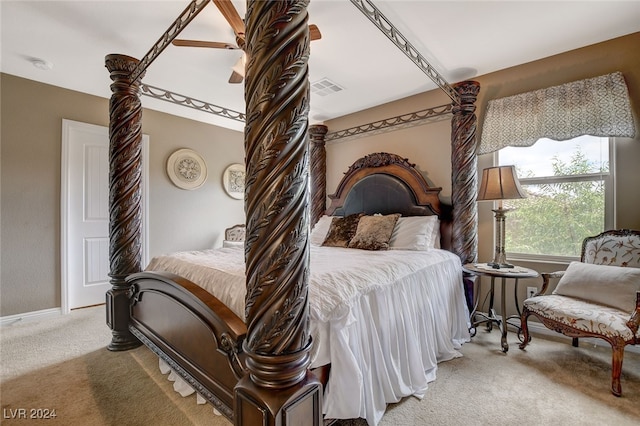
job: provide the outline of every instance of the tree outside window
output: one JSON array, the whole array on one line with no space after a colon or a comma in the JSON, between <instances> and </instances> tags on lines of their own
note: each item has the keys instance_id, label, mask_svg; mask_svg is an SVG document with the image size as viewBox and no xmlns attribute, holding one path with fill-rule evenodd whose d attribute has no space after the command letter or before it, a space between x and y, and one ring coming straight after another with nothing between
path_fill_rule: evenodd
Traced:
<instances>
[{"instance_id":1,"label":"tree outside window","mask_svg":"<svg viewBox=\"0 0 640 426\"><path fill-rule=\"evenodd\" d=\"M499 165L515 165L519 179L529 198L504 201L504 208L515 209L508 213L506 224L506 249L511 257L579 257L583 239L613 227L613 175L609 172L613 167L612 144L608 138L584 136L567 141L560 142L542 138L530 147L508 147L499 151Z\"/></svg>"}]
</instances>

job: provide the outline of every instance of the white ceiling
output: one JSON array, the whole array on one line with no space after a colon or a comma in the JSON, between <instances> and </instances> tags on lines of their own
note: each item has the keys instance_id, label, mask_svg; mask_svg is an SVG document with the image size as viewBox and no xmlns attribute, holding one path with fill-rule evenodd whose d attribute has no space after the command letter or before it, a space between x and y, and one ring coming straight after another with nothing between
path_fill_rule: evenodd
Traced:
<instances>
[{"instance_id":1,"label":"white ceiling","mask_svg":"<svg viewBox=\"0 0 640 426\"><path fill-rule=\"evenodd\" d=\"M394 1L371 0L449 83L470 78L631 33L640 31L640 1ZM189 0L139 1L28 1L1 1L1 72L107 98L111 95L109 74L104 65L105 55L115 53L142 58L188 5ZM348 0L312 0L308 8L309 21L320 28L322 39L312 42L309 66L311 83L327 78L345 89L328 96L312 95L310 117L312 124L436 88L431 80L405 56ZM239 51L169 46L148 69L143 81L147 84L244 113L243 85L227 84L231 68L240 55ZM209 4L178 37L235 43L233 32L214 4ZM242 131L242 123L142 96L142 106ZM44 71L33 66L31 58L39 58L53 63L52 70ZM233 1L243 17L244 1Z\"/></svg>"}]
</instances>

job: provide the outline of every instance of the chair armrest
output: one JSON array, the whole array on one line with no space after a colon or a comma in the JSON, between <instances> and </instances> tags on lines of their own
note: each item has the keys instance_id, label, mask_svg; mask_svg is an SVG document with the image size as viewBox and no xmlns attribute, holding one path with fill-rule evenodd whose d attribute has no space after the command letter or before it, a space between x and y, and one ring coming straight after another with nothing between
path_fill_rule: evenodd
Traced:
<instances>
[{"instance_id":1,"label":"chair armrest","mask_svg":"<svg viewBox=\"0 0 640 426\"><path fill-rule=\"evenodd\" d=\"M545 273L541 273L541 276L543 280L543 284L542 288L538 294L536 295L544 295L546 292L548 288L550 281L550 279L558 279L562 277L564 275L565 271L556 271L558 272Z\"/></svg>"},{"instance_id":2,"label":"chair armrest","mask_svg":"<svg viewBox=\"0 0 640 426\"><path fill-rule=\"evenodd\" d=\"M634 335L638 333L638 329L640 326L640 291L636 293L636 308L630 319L627 323L627 326L633 331ZM636 344L638 343L637 341Z\"/></svg>"}]
</instances>

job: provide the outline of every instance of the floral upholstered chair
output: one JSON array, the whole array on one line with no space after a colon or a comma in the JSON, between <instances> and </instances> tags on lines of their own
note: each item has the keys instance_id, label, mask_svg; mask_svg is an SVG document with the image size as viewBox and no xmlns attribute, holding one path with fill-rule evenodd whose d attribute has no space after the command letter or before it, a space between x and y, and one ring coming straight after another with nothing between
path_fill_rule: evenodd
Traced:
<instances>
[{"instance_id":1,"label":"floral upholstered chair","mask_svg":"<svg viewBox=\"0 0 640 426\"><path fill-rule=\"evenodd\" d=\"M566 271L541 274L543 278L543 287L538 295L525 300L521 317L523 338L520 349L524 349L530 341L527 320L530 315L537 317L546 327L573 338L573 346L578 346L578 337L592 337L604 339L612 345L612 375L611 392L618 397L622 393L620 379L625 346L631 344L640 344L640 230L612 230L584 239L580 262L571 262ZM558 284L551 294L546 294L551 278L559 278Z\"/></svg>"},{"instance_id":2,"label":"floral upholstered chair","mask_svg":"<svg viewBox=\"0 0 640 426\"><path fill-rule=\"evenodd\" d=\"M245 238L246 228L244 224L237 224L225 230L225 238L223 241L223 247L243 246Z\"/></svg>"}]
</instances>

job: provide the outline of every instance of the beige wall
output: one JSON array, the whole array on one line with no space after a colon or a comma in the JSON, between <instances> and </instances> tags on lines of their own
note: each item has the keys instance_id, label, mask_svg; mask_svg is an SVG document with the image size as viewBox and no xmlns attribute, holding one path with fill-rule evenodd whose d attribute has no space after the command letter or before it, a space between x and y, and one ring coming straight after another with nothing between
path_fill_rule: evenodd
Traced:
<instances>
[{"instance_id":1,"label":"beige wall","mask_svg":"<svg viewBox=\"0 0 640 426\"><path fill-rule=\"evenodd\" d=\"M189 250L204 249L222 245L224 228L240 223L244 223L244 201L231 198L223 189L222 178L224 168L233 163L244 163L244 138L241 132L231 130L154 111L146 110L143 116L143 132L150 135L150 229L150 255L153 256L178 250ZM202 187L192 191L179 189L170 182L166 172L166 163L169 156L176 150L182 148L193 149L201 155L205 161L208 169L208 179Z\"/></svg>"},{"instance_id":2,"label":"beige wall","mask_svg":"<svg viewBox=\"0 0 640 426\"><path fill-rule=\"evenodd\" d=\"M614 72L621 71L625 77L630 93L636 124L636 135L634 139L616 138L616 227L640 229L640 111L640 56L637 51L640 44L640 33L634 34L475 78L481 85L477 103L478 133L479 138L484 111L489 100ZM353 161L365 154L384 150L406 157L411 161L437 186L442 186L445 200L449 200L451 195L450 134L450 123L446 121L378 135L364 137L344 142L329 143L327 147L327 168L328 174L327 191L330 195L335 189L342 175ZM326 122L330 132L340 130L448 103L443 91L438 90L418 95L345 117ZM478 234L479 262L485 262L493 259L493 216L490 203L480 203L478 207L479 215ZM522 265L546 272L565 269L566 265L524 262L520 261ZM541 286L541 279L520 281L519 290L520 301L525 296L527 285ZM493 164L493 154L478 157L478 171ZM508 288L509 315L515 313L510 284Z\"/></svg>"},{"instance_id":3,"label":"beige wall","mask_svg":"<svg viewBox=\"0 0 640 426\"><path fill-rule=\"evenodd\" d=\"M4 316L60 307L60 172L62 120L67 119L108 127L108 100L1 73L1 223L0 316ZM222 173L227 164L244 162L243 139L242 133L149 110L143 110L143 132L150 136L149 251L151 255L178 250L207 248L221 243L222 231L228 226L244 221L243 201L228 197L222 187ZM186 192L172 185L165 172L167 157L178 148L192 148L202 155L208 167L208 180L200 189Z\"/></svg>"},{"instance_id":4,"label":"beige wall","mask_svg":"<svg viewBox=\"0 0 640 426\"><path fill-rule=\"evenodd\" d=\"M416 164L417 169L421 171L429 183L443 188L441 195L445 201L450 202L451 192L451 171L450 152L451 124L448 115L430 124L405 128L391 132L351 139L339 140L327 143L327 189L328 195L333 193L343 175L354 161L367 154L384 151L396 154ZM330 132L341 130L404 114L451 103L450 99L441 91L432 91L358 113L326 122Z\"/></svg>"}]
</instances>

